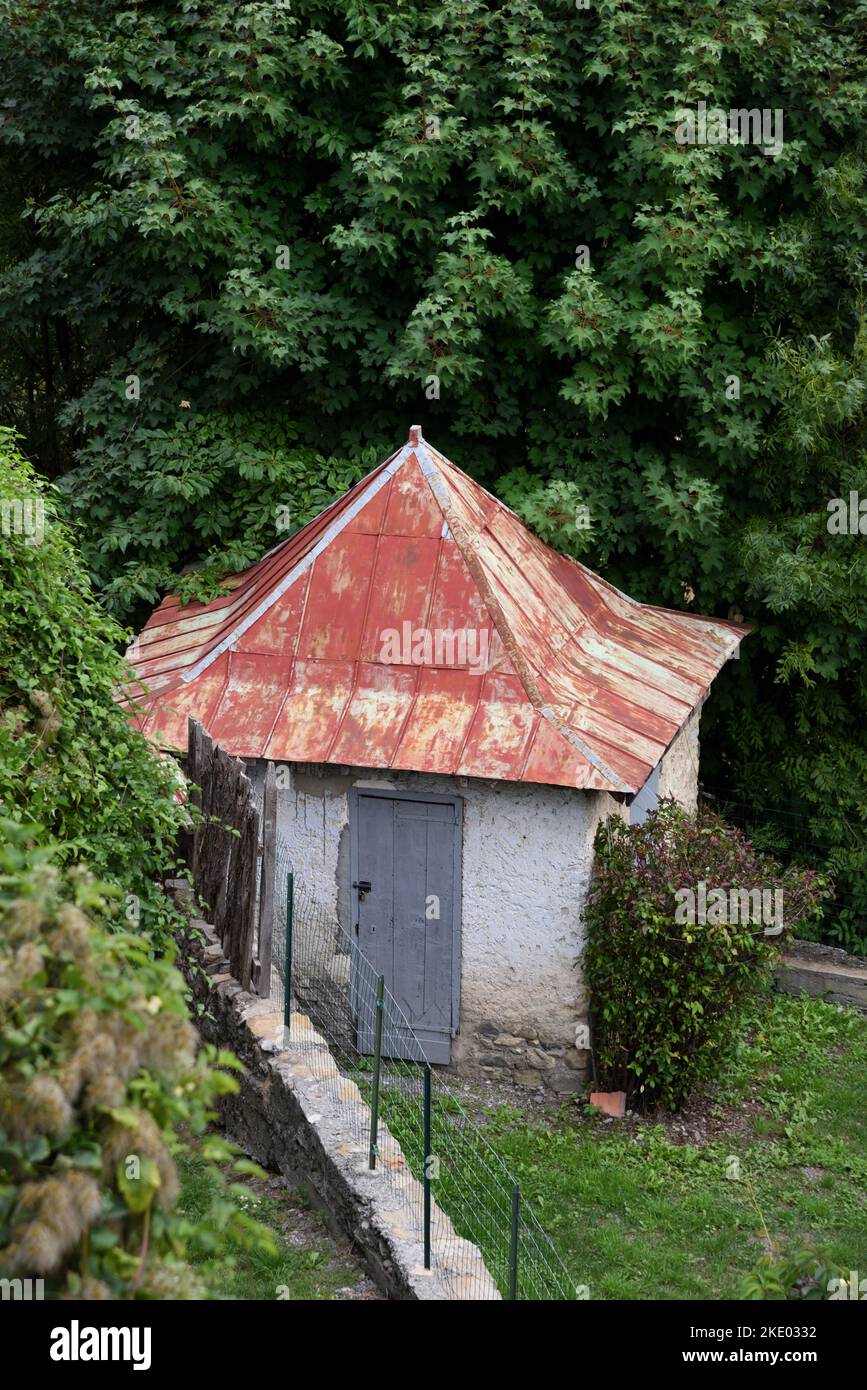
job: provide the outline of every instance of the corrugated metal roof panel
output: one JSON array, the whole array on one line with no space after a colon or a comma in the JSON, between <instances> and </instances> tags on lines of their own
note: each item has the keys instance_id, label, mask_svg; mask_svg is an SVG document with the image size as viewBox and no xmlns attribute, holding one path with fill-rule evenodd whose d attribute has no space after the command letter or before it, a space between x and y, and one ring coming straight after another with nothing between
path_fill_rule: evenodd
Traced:
<instances>
[{"instance_id":1,"label":"corrugated metal roof panel","mask_svg":"<svg viewBox=\"0 0 867 1390\"><path fill-rule=\"evenodd\" d=\"M418 438L387 460L303 529L231 582L231 592L204 606L168 598L157 608L129 654L141 683L151 684L144 730L162 745L185 747L187 714L195 714L226 749L238 756L402 769L630 792L641 786L748 629L735 624L638 604L584 567L547 547L503 504Z\"/></svg>"}]
</instances>

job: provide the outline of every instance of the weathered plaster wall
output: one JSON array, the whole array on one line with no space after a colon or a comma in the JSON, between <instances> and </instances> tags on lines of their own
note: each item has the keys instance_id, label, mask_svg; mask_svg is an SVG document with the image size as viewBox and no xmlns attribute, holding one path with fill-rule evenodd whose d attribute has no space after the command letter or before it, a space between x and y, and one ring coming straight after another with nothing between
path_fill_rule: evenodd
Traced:
<instances>
[{"instance_id":1,"label":"weathered plaster wall","mask_svg":"<svg viewBox=\"0 0 867 1390\"><path fill-rule=\"evenodd\" d=\"M280 873L291 863L313 898L349 932L353 926L349 863L349 791L352 786L460 796L463 802L460 1032L453 1045L453 1064L466 1071L483 1068L528 1084L545 1083L563 1092L577 1088L587 1070L588 1053L575 1047L577 1025L587 1016L578 960L584 945L582 909L592 870L593 840L598 823L609 814L629 815L624 805L606 794L546 786L319 765L279 764L277 829ZM672 744L660 768L660 791L694 808L697 790L698 714ZM260 787L264 764L248 769Z\"/></svg>"},{"instance_id":2,"label":"weathered plaster wall","mask_svg":"<svg viewBox=\"0 0 867 1390\"><path fill-rule=\"evenodd\" d=\"M454 1063L465 1069L483 1066L517 1075L528 1084L545 1079L566 1091L578 1085L587 1059L575 1050L575 1028L583 1006L580 975L574 964L583 946L580 911L591 871L593 834L600 818L615 806L610 797L555 788L416 774L380 774L364 769L292 766L278 769L278 843L318 903L334 912L346 930L352 927L352 899L349 876L349 791L352 786L460 796L463 804L460 1034L453 1047Z\"/></svg>"},{"instance_id":3,"label":"weathered plaster wall","mask_svg":"<svg viewBox=\"0 0 867 1390\"><path fill-rule=\"evenodd\" d=\"M699 743L699 731L701 707L695 710L668 749L660 765L659 798L673 797L691 812L696 811L698 792Z\"/></svg>"}]
</instances>

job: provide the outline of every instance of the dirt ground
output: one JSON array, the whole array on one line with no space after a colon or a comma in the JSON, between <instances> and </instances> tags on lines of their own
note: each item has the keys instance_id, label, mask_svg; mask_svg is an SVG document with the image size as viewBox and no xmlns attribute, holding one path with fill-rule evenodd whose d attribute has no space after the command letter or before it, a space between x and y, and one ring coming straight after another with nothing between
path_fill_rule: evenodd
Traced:
<instances>
[{"instance_id":1,"label":"dirt ground","mask_svg":"<svg viewBox=\"0 0 867 1390\"><path fill-rule=\"evenodd\" d=\"M245 1185L258 1195L278 1205L276 1222L283 1239L290 1248L306 1251L312 1249L320 1251L328 1267L342 1277L335 1296L341 1301L378 1301L386 1297L369 1276L348 1240L333 1233L321 1212L312 1206L304 1194L279 1174L270 1174L267 1179L245 1179Z\"/></svg>"}]
</instances>

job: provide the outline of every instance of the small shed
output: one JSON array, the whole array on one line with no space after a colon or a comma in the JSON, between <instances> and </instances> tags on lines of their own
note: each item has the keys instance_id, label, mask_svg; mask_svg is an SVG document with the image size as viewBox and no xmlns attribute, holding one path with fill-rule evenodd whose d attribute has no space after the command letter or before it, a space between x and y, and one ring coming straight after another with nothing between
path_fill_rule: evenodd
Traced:
<instances>
[{"instance_id":1,"label":"small shed","mask_svg":"<svg viewBox=\"0 0 867 1390\"><path fill-rule=\"evenodd\" d=\"M700 710L717 671L737 652L746 627L638 603L580 564L542 543L514 513L426 442L415 425L406 444L316 518L231 581L231 592L205 605L165 598L128 654L146 691L141 727L160 747L185 751L189 714L227 751L243 759L260 788L269 762L276 765L278 844L320 906L357 939L400 1003L433 1062L504 1071L529 1085L543 1080L566 1092L580 1079L586 1057L575 1037L585 1009L581 983L582 907L591 875L595 827L611 812L640 820L662 795L696 804Z\"/></svg>"}]
</instances>

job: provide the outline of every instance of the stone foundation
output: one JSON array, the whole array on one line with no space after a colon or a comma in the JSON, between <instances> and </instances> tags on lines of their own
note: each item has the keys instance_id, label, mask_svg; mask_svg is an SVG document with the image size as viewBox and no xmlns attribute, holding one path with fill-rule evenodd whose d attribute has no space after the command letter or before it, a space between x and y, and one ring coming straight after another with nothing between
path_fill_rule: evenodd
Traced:
<instances>
[{"instance_id":1,"label":"stone foundation","mask_svg":"<svg viewBox=\"0 0 867 1390\"><path fill-rule=\"evenodd\" d=\"M453 1067L461 1075L481 1075L510 1081L519 1086L538 1088L543 1087L563 1096L584 1089L590 1075L590 1052L525 1030L510 1031L500 1022L485 1019L475 1027L465 1025L467 1031L455 1038L453 1046Z\"/></svg>"}]
</instances>

